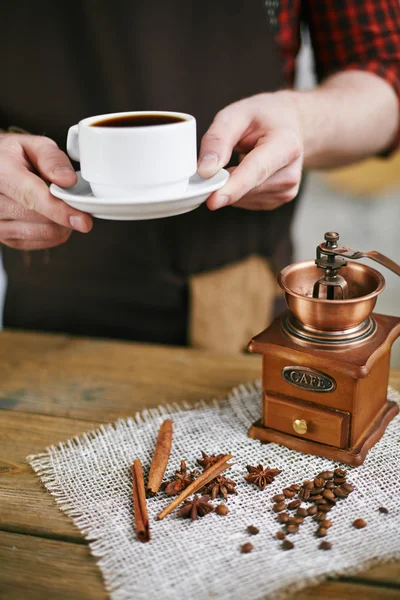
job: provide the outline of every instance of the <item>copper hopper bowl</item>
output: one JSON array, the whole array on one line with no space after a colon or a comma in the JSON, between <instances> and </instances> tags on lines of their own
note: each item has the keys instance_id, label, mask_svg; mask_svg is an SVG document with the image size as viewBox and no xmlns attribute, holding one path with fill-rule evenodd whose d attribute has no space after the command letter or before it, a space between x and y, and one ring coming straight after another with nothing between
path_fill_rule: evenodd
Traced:
<instances>
[{"instance_id":1,"label":"copper hopper bowl","mask_svg":"<svg viewBox=\"0 0 400 600\"><path fill-rule=\"evenodd\" d=\"M350 262L341 270L342 274L348 285L348 299L327 299L323 297L313 298L313 289L315 282L321 278L321 269L316 266L314 259L289 265L281 271L278 277L278 283L285 293L286 304L296 319L304 326L318 330L329 331L346 331L360 326L371 314L375 306L377 297L385 288L385 279L377 270L359 263Z\"/></svg>"}]
</instances>

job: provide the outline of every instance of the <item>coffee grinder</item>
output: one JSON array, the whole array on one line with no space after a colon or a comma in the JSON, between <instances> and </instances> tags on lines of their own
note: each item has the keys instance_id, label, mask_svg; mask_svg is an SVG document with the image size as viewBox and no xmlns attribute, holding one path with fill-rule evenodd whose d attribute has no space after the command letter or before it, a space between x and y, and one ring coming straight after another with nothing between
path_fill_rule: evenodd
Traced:
<instances>
[{"instance_id":1,"label":"coffee grinder","mask_svg":"<svg viewBox=\"0 0 400 600\"><path fill-rule=\"evenodd\" d=\"M328 231L323 242L317 248L316 259L292 264L282 270L277 280L284 291L288 310L275 319L269 327L250 341L248 351L263 355L262 386L262 417L249 429L249 436L264 442L274 442L302 452L321 456L355 466L362 464L369 449L380 439L389 423L399 411L398 404L387 399L391 346L400 334L400 318L372 313L378 297L385 287L384 277L374 268L347 259L371 258L400 275L400 266L376 251L363 253L338 244L340 234Z\"/></svg>"}]
</instances>

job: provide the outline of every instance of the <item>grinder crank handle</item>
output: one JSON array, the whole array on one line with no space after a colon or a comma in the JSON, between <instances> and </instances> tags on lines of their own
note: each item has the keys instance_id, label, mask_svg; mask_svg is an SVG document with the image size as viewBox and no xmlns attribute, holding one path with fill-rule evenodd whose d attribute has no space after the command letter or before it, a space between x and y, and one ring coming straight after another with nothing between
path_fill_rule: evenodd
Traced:
<instances>
[{"instance_id":1,"label":"grinder crank handle","mask_svg":"<svg viewBox=\"0 0 400 600\"><path fill-rule=\"evenodd\" d=\"M328 254L339 255L351 259L359 259L364 257L372 259L400 276L400 265L379 252L374 250L365 252L358 251L344 246L338 245L334 248L330 248L323 242L319 247L324 254Z\"/></svg>"}]
</instances>

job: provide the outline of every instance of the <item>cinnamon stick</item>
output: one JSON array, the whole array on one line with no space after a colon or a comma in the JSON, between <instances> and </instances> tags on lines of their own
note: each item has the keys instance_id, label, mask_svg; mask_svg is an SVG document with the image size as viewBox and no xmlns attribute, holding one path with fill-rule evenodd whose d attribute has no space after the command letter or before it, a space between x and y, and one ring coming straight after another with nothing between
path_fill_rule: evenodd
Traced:
<instances>
[{"instance_id":1,"label":"cinnamon stick","mask_svg":"<svg viewBox=\"0 0 400 600\"><path fill-rule=\"evenodd\" d=\"M135 526L137 539L142 542L146 542L150 541L150 531L148 515L146 503L145 486L142 465L140 459L135 459L131 467L132 477L132 489L134 510Z\"/></svg>"},{"instance_id":2,"label":"cinnamon stick","mask_svg":"<svg viewBox=\"0 0 400 600\"><path fill-rule=\"evenodd\" d=\"M221 473L233 465L226 463L234 456L227 454L222 457L213 465L208 468L200 475L165 508L157 515L157 519L161 520L171 513L176 507L188 497L201 489Z\"/></svg>"},{"instance_id":3,"label":"cinnamon stick","mask_svg":"<svg viewBox=\"0 0 400 600\"><path fill-rule=\"evenodd\" d=\"M148 495L153 496L158 493L161 484L166 470L171 449L173 432L173 425L171 420L167 418L161 425L159 431L155 450L149 473L147 488Z\"/></svg>"}]
</instances>

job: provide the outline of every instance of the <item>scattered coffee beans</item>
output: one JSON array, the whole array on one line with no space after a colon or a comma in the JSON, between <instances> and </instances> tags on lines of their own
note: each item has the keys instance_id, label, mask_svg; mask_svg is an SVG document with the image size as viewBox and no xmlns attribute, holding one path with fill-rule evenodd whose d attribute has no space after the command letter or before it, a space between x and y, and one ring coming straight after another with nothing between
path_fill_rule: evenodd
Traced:
<instances>
[{"instance_id":1,"label":"scattered coffee beans","mask_svg":"<svg viewBox=\"0 0 400 600\"><path fill-rule=\"evenodd\" d=\"M285 488L283 491L284 496L287 498L292 498L296 495L296 491L293 490L289 488Z\"/></svg>"},{"instance_id":2,"label":"scattered coffee beans","mask_svg":"<svg viewBox=\"0 0 400 600\"><path fill-rule=\"evenodd\" d=\"M353 526L358 529L360 529L366 527L367 524L365 520L361 518L357 518L353 523Z\"/></svg>"},{"instance_id":3,"label":"scattered coffee beans","mask_svg":"<svg viewBox=\"0 0 400 600\"><path fill-rule=\"evenodd\" d=\"M387 508L383 507L379 507L379 509L378 509L380 513L384 514L388 514L389 512L389 510Z\"/></svg>"},{"instance_id":4,"label":"scattered coffee beans","mask_svg":"<svg viewBox=\"0 0 400 600\"><path fill-rule=\"evenodd\" d=\"M259 529L256 527L252 525L247 527L247 532L251 535L257 535L259 533Z\"/></svg>"},{"instance_id":5,"label":"scattered coffee beans","mask_svg":"<svg viewBox=\"0 0 400 600\"><path fill-rule=\"evenodd\" d=\"M323 488L325 485L325 479L318 477L314 479L314 484L315 488Z\"/></svg>"},{"instance_id":6,"label":"scattered coffee beans","mask_svg":"<svg viewBox=\"0 0 400 600\"><path fill-rule=\"evenodd\" d=\"M296 515L300 517L306 517L308 513L307 514L307 509L303 508L298 508L296 512Z\"/></svg>"},{"instance_id":7,"label":"scattered coffee beans","mask_svg":"<svg viewBox=\"0 0 400 600\"><path fill-rule=\"evenodd\" d=\"M283 550L289 550L294 548L294 544L289 540L285 539L282 543L281 546Z\"/></svg>"},{"instance_id":8,"label":"scattered coffee beans","mask_svg":"<svg viewBox=\"0 0 400 600\"><path fill-rule=\"evenodd\" d=\"M226 505L222 504L221 504L216 507L216 513L221 516L225 516L226 515L230 512L228 507Z\"/></svg>"},{"instance_id":9,"label":"scattered coffee beans","mask_svg":"<svg viewBox=\"0 0 400 600\"><path fill-rule=\"evenodd\" d=\"M299 530L299 526L296 524L288 524L286 527L286 532L290 534L294 534L298 532Z\"/></svg>"},{"instance_id":10,"label":"scattered coffee beans","mask_svg":"<svg viewBox=\"0 0 400 600\"><path fill-rule=\"evenodd\" d=\"M254 547L249 541L241 546L241 553L250 553L253 549Z\"/></svg>"},{"instance_id":11,"label":"scattered coffee beans","mask_svg":"<svg viewBox=\"0 0 400 600\"><path fill-rule=\"evenodd\" d=\"M283 512L281 511L285 510L286 506L285 502L282 502L274 504L272 508L274 512Z\"/></svg>"},{"instance_id":12,"label":"scattered coffee beans","mask_svg":"<svg viewBox=\"0 0 400 600\"><path fill-rule=\"evenodd\" d=\"M327 529L323 527L319 527L316 532L316 536L319 537L325 537L327 534Z\"/></svg>"},{"instance_id":13,"label":"scattered coffee beans","mask_svg":"<svg viewBox=\"0 0 400 600\"><path fill-rule=\"evenodd\" d=\"M312 516L316 514L318 511L318 510L317 506L310 506L307 510L307 512L308 516Z\"/></svg>"},{"instance_id":14,"label":"scattered coffee beans","mask_svg":"<svg viewBox=\"0 0 400 600\"><path fill-rule=\"evenodd\" d=\"M278 515L277 519L279 523L284 524L288 522L290 518L290 516L287 512L283 513L283 512Z\"/></svg>"},{"instance_id":15,"label":"scattered coffee beans","mask_svg":"<svg viewBox=\"0 0 400 600\"><path fill-rule=\"evenodd\" d=\"M285 497L284 494L278 494L272 497L272 501L275 503L280 503L285 501Z\"/></svg>"},{"instance_id":16,"label":"scattered coffee beans","mask_svg":"<svg viewBox=\"0 0 400 600\"><path fill-rule=\"evenodd\" d=\"M328 529L332 526L332 522L329 520L328 519L324 519L324 520L320 522L320 527L322 527L326 529Z\"/></svg>"},{"instance_id":17,"label":"scattered coffee beans","mask_svg":"<svg viewBox=\"0 0 400 600\"><path fill-rule=\"evenodd\" d=\"M322 494L324 498L330 501L331 500L335 500L335 495L332 490L328 489L325 489Z\"/></svg>"},{"instance_id":18,"label":"scattered coffee beans","mask_svg":"<svg viewBox=\"0 0 400 600\"><path fill-rule=\"evenodd\" d=\"M295 510L300 507L301 503L301 501L299 500L295 500L289 503L287 508L290 510Z\"/></svg>"},{"instance_id":19,"label":"scattered coffee beans","mask_svg":"<svg viewBox=\"0 0 400 600\"><path fill-rule=\"evenodd\" d=\"M334 475L335 474L331 471L322 471L317 477L322 479L327 480L333 479Z\"/></svg>"},{"instance_id":20,"label":"scattered coffee beans","mask_svg":"<svg viewBox=\"0 0 400 600\"><path fill-rule=\"evenodd\" d=\"M322 550L330 550L332 548L332 544L330 542L326 541L322 541L319 545L318 548Z\"/></svg>"},{"instance_id":21,"label":"scattered coffee beans","mask_svg":"<svg viewBox=\"0 0 400 600\"><path fill-rule=\"evenodd\" d=\"M277 532L275 537L280 540L281 540L285 539L285 535L283 531L279 531Z\"/></svg>"},{"instance_id":22,"label":"scattered coffee beans","mask_svg":"<svg viewBox=\"0 0 400 600\"><path fill-rule=\"evenodd\" d=\"M340 468L338 468L334 470L334 476L336 477L340 477L345 478L347 474L346 471Z\"/></svg>"}]
</instances>

